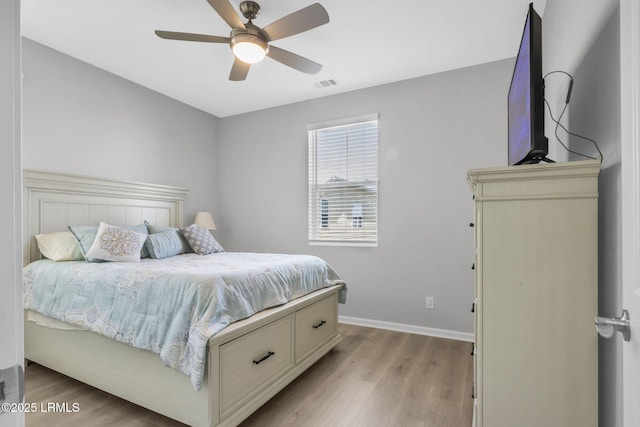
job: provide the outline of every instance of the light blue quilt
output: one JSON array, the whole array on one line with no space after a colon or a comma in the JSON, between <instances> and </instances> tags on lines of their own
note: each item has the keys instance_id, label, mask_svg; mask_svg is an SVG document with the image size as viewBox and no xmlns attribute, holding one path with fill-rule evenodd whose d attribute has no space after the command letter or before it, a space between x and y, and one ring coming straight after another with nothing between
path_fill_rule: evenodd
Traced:
<instances>
[{"instance_id":1,"label":"light blue quilt","mask_svg":"<svg viewBox=\"0 0 640 427\"><path fill-rule=\"evenodd\" d=\"M321 259L313 256L222 252L209 255L186 254L163 259L142 259L140 263L103 263L36 261L25 267L23 277L25 308L64 322L84 328L138 348L159 354L164 364L189 376L195 389L200 390L205 368L205 358L208 339L233 322L246 318L261 310L281 304L322 288L343 283L331 267ZM338 298L344 303L346 292L345 287Z\"/></svg>"}]
</instances>

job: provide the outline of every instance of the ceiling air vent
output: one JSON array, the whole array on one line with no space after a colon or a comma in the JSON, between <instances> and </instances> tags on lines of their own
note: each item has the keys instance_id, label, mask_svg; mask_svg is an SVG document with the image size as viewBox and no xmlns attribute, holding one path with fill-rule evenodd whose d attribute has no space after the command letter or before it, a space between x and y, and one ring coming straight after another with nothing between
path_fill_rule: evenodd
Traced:
<instances>
[{"instance_id":1,"label":"ceiling air vent","mask_svg":"<svg viewBox=\"0 0 640 427\"><path fill-rule=\"evenodd\" d=\"M337 81L334 77L334 79L330 79L321 81L315 84L314 86L317 88L324 88L328 87L335 86L339 83Z\"/></svg>"}]
</instances>

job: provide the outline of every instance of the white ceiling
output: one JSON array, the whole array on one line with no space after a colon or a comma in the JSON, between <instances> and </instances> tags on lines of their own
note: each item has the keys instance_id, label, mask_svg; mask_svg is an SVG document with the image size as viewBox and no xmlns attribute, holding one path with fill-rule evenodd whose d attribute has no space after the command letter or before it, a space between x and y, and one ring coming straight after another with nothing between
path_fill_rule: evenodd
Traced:
<instances>
[{"instance_id":1,"label":"white ceiling","mask_svg":"<svg viewBox=\"0 0 640 427\"><path fill-rule=\"evenodd\" d=\"M268 58L252 67L246 81L234 82L227 80L234 59L228 45L164 40L154 34L155 29L228 36L230 29L205 0L22 0L22 34L28 38L219 117L223 117L459 68L516 56L529 0L408 0L401 2L382 0L319 0L331 16L328 24L298 35L273 42L274 46L289 50L322 64L323 68L318 74L308 75L289 68ZM262 27L315 1L305 0L258 0L263 9L254 24ZM328 88L318 88L318 81L336 79L339 85ZM533 4L542 17L546 0L537 0ZM241 0L230 0L236 11Z\"/></svg>"}]
</instances>

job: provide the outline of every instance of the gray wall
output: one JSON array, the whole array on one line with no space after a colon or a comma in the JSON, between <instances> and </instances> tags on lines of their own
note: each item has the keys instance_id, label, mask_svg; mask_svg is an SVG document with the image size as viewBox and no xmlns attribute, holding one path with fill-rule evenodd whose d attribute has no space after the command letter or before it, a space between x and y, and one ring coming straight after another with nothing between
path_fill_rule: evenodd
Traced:
<instances>
[{"instance_id":1,"label":"gray wall","mask_svg":"<svg viewBox=\"0 0 640 427\"><path fill-rule=\"evenodd\" d=\"M185 205L185 222L190 223L198 210L212 211L215 218L218 214L217 206L218 175L218 137L219 119L210 115L23 37L23 126L24 168L185 187L191 190Z\"/></svg>"},{"instance_id":2,"label":"gray wall","mask_svg":"<svg viewBox=\"0 0 640 427\"><path fill-rule=\"evenodd\" d=\"M24 168L46 170L187 187L192 191L184 207L188 223L197 210L212 210L219 229L215 234L228 250L318 254L328 260L349 283L350 302L341 309L341 315L470 333L473 327L470 307L473 296L472 252L472 231L467 227L473 216L471 194L464 178L467 168L506 165L506 95L513 63L512 59L222 119L218 119L32 41L23 38L24 90ZM307 243L307 124L374 112L380 113L380 235L378 248L310 247ZM425 296L435 296L435 310L425 310Z\"/></svg>"},{"instance_id":3,"label":"gray wall","mask_svg":"<svg viewBox=\"0 0 640 427\"><path fill-rule=\"evenodd\" d=\"M608 317L618 316L622 309L622 272L621 156L620 34L619 10L616 10L575 72L575 80L570 110L570 131L595 139L598 143L604 157L599 184L599 314ZM614 339L599 338L599 362L600 407L599 425L608 427L622 426L622 366L620 362L622 355L622 341L617 333ZM597 153L592 144L577 138L570 138L570 150L597 157ZM573 155L571 159L580 159Z\"/></svg>"},{"instance_id":4,"label":"gray wall","mask_svg":"<svg viewBox=\"0 0 640 427\"><path fill-rule=\"evenodd\" d=\"M616 7L618 0L547 0L542 21L543 57L543 74L556 70L561 70L573 74ZM545 97L557 119L564 105L569 80L563 74L554 74L545 79ZM567 152L554 138L554 124L545 108L546 115L545 122L546 135L549 139L549 158L558 161L565 161L570 157ZM566 112L562 122L567 123L568 116Z\"/></svg>"},{"instance_id":5,"label":"gray wall","mask_svg":"<svg viewBox=\"0 0 640 427\"><path fill-rule=\"evenodd\" d=\"M473 297L473 277L470 268L473 261L473 232L468 226L473 217L472 195L466 182L466 171L470 168L506 165L506 98L514 60L496 62L222 119L220 123L220 201L222 208L218 236L228 250L316 254L327 260L348 283L349 294L347 304L340 307L340 315L471 333L473 325L470 308ZM307 124L378 112L379 116L379 247L370 248L308 246L307 237ZM435 310L425 310L425 296L435 296Z\"/></svg>"}]
</instances>

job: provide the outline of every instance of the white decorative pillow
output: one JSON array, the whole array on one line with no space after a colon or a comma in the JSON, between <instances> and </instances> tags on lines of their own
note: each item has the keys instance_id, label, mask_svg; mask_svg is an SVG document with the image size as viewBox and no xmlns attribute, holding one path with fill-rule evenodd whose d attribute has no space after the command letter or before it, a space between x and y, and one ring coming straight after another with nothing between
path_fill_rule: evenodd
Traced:
<instances>
[{"instance_id":1,"label":"white decorative pillow","mask_svg":"<svg viewBox=\"0 0 640 427\"><path fill-rule=\"evenodd\" d=\"M67 232L58 232L36 235L35 237L40 251L43 256L54 261L65 261L84 260L84 258L78 242L71 232L65 231Z\"/></svg>"},{"instance_id":2,"label":"white decorative pillow","mask_svg":"<svg viewBox=\"0 0 640 427\"><path fill-rule=\"evenodd\" d=\"M140 262L140 251L145 242L147 235L130 230L123 227L117 227L101 222L95 239L86 257L108 261L133 262Z\"/></svg>"}]
</instances>

